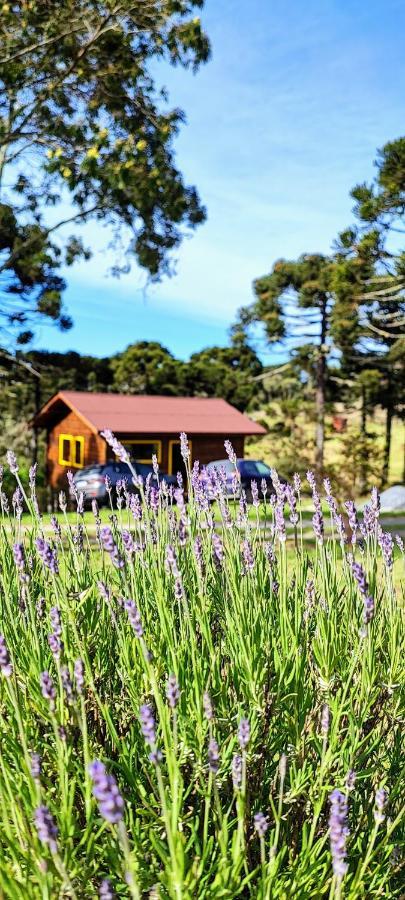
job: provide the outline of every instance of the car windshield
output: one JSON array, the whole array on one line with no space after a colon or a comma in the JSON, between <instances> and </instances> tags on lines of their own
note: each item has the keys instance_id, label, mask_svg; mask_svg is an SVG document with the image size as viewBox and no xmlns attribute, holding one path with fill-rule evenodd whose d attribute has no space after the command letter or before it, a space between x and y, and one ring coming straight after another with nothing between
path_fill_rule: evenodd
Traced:
<instances>
[{"instance_id":1,"label":"car windshield","mask_svg":"<svg viewBox=\"0 0 405 900\"><path fill-rule=\"evenodd\" d=\"M76 473L75 478L78 479L86 478L88 476L101 473L104 467L101 465L94 465L85 468Z\"/></svg>"},{"instance_id":2,"label":"car windshield","mask_svg":"<svg viewBox=\"0 0 405 900\"><path fill-rule=\"evenodd\" d=\"M230 474L234 472L235 468L233 464L229 459L220 460L211 462L207 464L206 468L208 471L213 469L220 470L225 470L226 474Z\"/></svg>"},{"instance_id":3,"label":"car windshield","mask_svg":"<svg viewBox=\"0 0 405 900\"><path fill-rule=\"evenodd\" d=\"M252 478L257 477L271 476L271 471L269 467L261 461L253 460L239 460L238 463L239 470L243 478L244 477Z\"/></svg>"}]
</instances>

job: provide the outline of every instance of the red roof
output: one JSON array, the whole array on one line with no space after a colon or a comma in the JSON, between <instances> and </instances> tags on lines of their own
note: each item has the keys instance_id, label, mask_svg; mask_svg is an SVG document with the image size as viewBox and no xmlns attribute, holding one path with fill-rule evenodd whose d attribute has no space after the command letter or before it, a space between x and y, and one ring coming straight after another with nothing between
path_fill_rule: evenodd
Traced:
<instances>
[{"instance_id":1,"label":"red roof","mask_svg":"<svg viewBox=\"0 0 405 900\"><path fill-rule=\"evenodd\" d=\"M47 425L60 408L59 420L63 417L63 404L75 412L97 432L107 428L117 434L177 434L183 431L190 435L195 434L220 434L225 436L240 435L257 435L265 433L265 429L237 410L223 399L213 398L154 396L137 395L133 396L105 393L77 392L68 390L59 392L42 408L35 418L36 425L41 426Z\"/></svg>"}]
</instances>

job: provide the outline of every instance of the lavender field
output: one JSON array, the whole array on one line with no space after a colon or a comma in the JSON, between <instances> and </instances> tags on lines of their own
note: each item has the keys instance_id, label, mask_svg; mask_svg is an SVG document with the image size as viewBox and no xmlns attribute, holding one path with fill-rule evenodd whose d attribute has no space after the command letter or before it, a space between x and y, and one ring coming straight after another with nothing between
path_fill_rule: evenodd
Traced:
<instances>
[{"instance_id":1,"label":"lavender field","mask_svg":"<svg viewBox=\"0 0 405 900\"><path fill-rule=\"evenodd\" d=\"M124 482L113 499L109 524L102 524L95 505L96 540L85 531L82 497L76 495L77 522L66 517L66 496L60 495L61 515L52 519L52 535L45 531L35 495L35 472L31 469L29 486L21 484L14 454L7 459L17 483L13 498L1 494L0 583L1 609L0 664L0 896L7 898L196 898L399 898L403 889L403 677L404 663L402 570L404 545L380 528L378 492L373 493L360 524L352 502L339 509L327 481L321 486L308 474L315 509L313 546L302 542L300 478L287 487L274 476L275 495L254 498L258 519L249 518L243 496L236 510L224 497L221 472L209 484L200 478L197 464L174 492L152 480L130 494ZM270 528L259 528L259 504L265 504ZM221 527L214 527L212 499L221 511ZM124 459L125 451L109 436L114 450ZM183 457L187 460L187 439L182 435Z\"/></svg>"}]
</instances>

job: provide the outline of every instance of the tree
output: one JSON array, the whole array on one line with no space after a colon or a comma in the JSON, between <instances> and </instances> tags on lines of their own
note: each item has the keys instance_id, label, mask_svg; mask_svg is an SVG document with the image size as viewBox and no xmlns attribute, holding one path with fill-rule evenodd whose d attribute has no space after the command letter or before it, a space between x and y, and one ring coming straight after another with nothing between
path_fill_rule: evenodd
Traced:
<instances>
[{"instance_id":1,"label":"tree","mask_svg":"<svg viewBox=\"0 0 405 900\"><path fill-rule=\"evenodd\" d=\"M405 253L394 253L387 248L387 229L373 226L364 229L357 227L348 229L342 233L336 246L334 284L337 300L332 326L335 338L342 352L341 366L361 388L362 406L362 435L366 437L366 419L367 407L371 397L386 410L385 447L382 480L385 484L388 478L392 423L394 415L403 415L404 394L405 304ZM379 374L378 385L375 378L375 371Z\"/></svg>"},{"instance_id":2,"label":"tree","mask_svg":"<svg viewBox=\"0 0 405 900\"><path fill-rule=\"evenodd\" d=\"M324 453L326 370L327 355L330 351L330 322L334 299L333 288L333 259L319 254L305 254L295 261L277 260L270 274L256 280L253 285L255 300L251 307L246 307L240 311L240 322L246 328L255 323L261 323L264 328L265 336L270 343L286 342L289 349L293 348L298 339L303 342L309 338L311 343L306 350L308 363L314 362L315 370L316 432L315 441L316 449L315 462L319 472L323 469Z\"/></svg>"},{"instance_id":3,"label":"tree","mask_svg":"<svg viewBox=\"0 0 405 900\"><path fill-rule=\"evenodd\" d=\"M111 366L114 378L113 389L120 392L129 394L178 395L183 392L183 374L184 364L176 359L167 349L157 342L141 341L128 346L125 351L111 358Z\"/></svg>"},{"instance_id":4,"label":"tree","mask_svg":"<svg viewBox=\"0 0 405 900\"><path fill-rule=\"evenodd\" d=\"M204 0L64 0L16 0L1 6L0 30L0 214L5 232L0 253L0 288L7 301L5 315L9 326L20 326L20 340L30 339L25 317L43 313L65 328L69 324L61 308L62 279L56 273L61 262L71 262L85 251L76 234L65 242L63 251L55 245L53 235L63 226L99 220L110 225L123 257L114 271L126 270L134 258L155 279L170 270L170 252L179 244L185 227L193 228L204 220L205 213L194 187L187 186L175 164L173 142L184 118L180 109L169 107L164 89L158 88L152 74L160 58L195 70L209 57L209 42L194 11ZM61 203L68 198L70 213L63 213ZM52 207L52 225L45 212Z\"/></svg>"},{"instance_id":5,"label":"tree","mask_svg":"<svg viewBox=\"0 0 405 900\"><path fill-rule=\"evenodd\" d=\"M227 347L214 346L192 354L186 368L186 388L188 393L199 396L216 397L222 397L239 409L245 410L258 390L254 380L262 371L262 365L257 355L247 342L245 336L235 329L231 335L231 346Z\"/></svg>"}]
</instances>

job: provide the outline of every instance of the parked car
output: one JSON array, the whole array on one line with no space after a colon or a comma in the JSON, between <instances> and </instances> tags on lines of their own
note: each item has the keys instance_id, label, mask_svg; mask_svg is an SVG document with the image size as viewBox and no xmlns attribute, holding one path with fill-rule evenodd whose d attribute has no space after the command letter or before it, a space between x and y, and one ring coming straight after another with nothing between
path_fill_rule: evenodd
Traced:
<instances>
[{"instance_id":1,"label":"parked car","mask_svg":"<svg viewBox=\"0 0 405 900\"><path fill-rule=\"evenodd\" d=\"M213 469L225 471L225 489L228 496L238 498L243 488L248 502L252 502L252 481L256 483L259 493L259 497L263 497L263 481L266 485L267 496L274 492L274 488L272 480L270 467L261 460L241 459L236 459L237 479L235 479L235 465L228 459L211 461L204 467L203 476L205 471L208 478ZM280 478L281 483L285 483L284 479Z\"/></svg>"},{"instance_id":2,"label":"parked car","mask_svg":"<svg viewBox=\"0 0 405 900\"><path fill-rule=\"evenodd\" d=\"M110 481L114 492L117 482L126 478L129 491L135 492L137 488L133 483L131 470L127 464L119 461L111 461L105 464L93 464L76 472L73 479L75 487L79 493L83 493L86 502L96 498L100 505L108 501L108 494L105 481L107 475ZM145 480L148 475L152 474L153 483L164 481L168 484L176 484L176 477L161 472L157 477L153 474L153 465L131 460L131 464L137 474Z\"/></svg>"}]
</instances>

